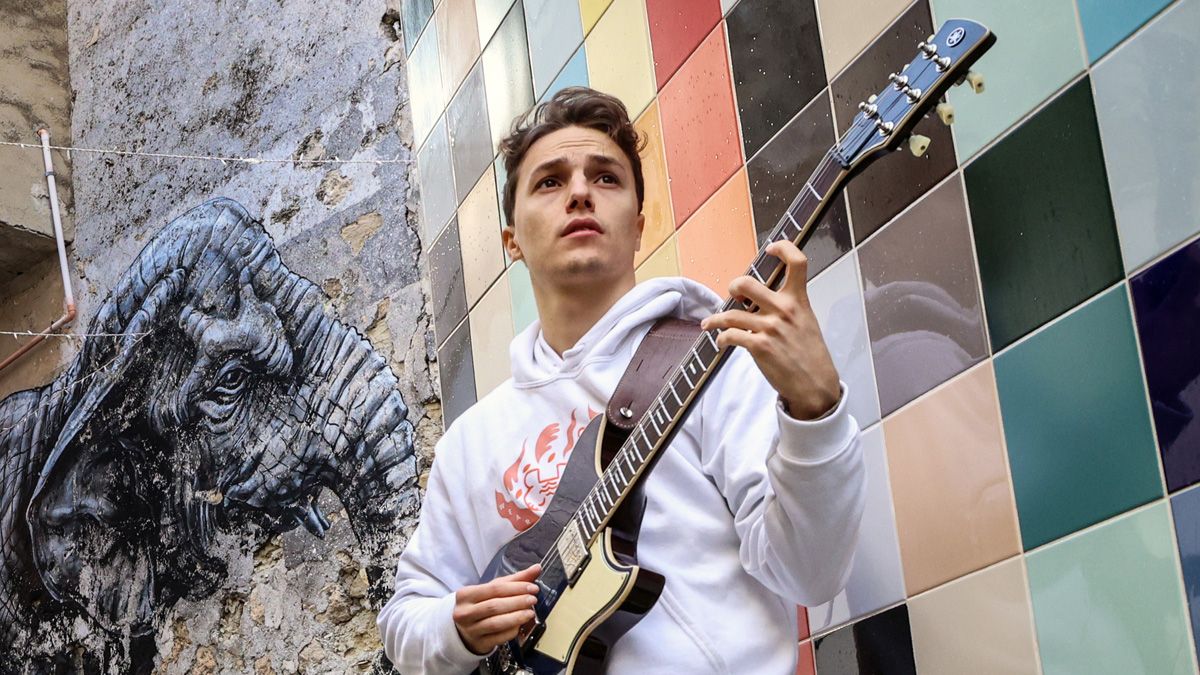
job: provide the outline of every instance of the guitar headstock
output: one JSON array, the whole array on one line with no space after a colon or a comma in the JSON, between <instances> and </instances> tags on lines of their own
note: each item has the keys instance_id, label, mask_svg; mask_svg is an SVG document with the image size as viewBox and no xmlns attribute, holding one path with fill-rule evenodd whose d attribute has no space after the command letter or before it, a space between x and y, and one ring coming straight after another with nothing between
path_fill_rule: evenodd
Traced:
<instances>
[{"instance_id":1,"label":"guitar headstock","mask_svg":"<svg viewBox=\"0 0 1200 675\"><path fill-rule=\"evenodd\" d=\"M927 137L912 134L912 129L923 116L933 108L945 124L952 124L954 112L950 104L939 102L949 87L966 82L979 94L983 89L983 77L969 69L995 41L995 36L984 26L971 20L953 19L945 22L936 34L918 44L916 57L900 71L889 76L889 84L877 94L859 104L859 112L835 149L836 157L842 166L854 172L885 152L897 149L906 144L915 155L923 155L930 141Z\"/></svg>"}]
</instances>

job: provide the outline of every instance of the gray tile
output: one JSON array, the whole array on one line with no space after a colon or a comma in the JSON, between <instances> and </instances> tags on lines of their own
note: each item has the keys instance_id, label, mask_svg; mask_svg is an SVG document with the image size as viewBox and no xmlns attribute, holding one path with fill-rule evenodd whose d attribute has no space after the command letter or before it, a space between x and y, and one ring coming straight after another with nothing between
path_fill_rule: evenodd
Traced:
<instances>
[{"instance_id":1,"label":"gray tile","mask_svg":"<svg viewBox=\"0 0 1200 675\"><path fill-rule=\"evenodd\" d=\"M483 53L482 59L487 97L487 109L493 148L508 133L515 117L527 111L534 103L532 79L529 63L523 3L519 0L512 7Z\"/></svg>"},{"instance_id":2,"label":"gray tile","mask_svg":"<svg viewBox=\"0 0 1200 675\"><path fill-rule=\"evenodd\" d=\"M430 279L436 343L440 344L445 340L466 315L467 309L460 238L456 218L433 245L429 253Z\"/></svg>"},{"instance_id":3,"label":"gray tile","mask_svg":"<svg viewBox=\"0 0 1200 675\"><path fill-rule=\"evenodd\" d=\"M448 107L446 115L455 178L457 203L461 203L490 163L495 153L491 142L487 117L486 100L482 65L478 62L468 75L459 91Z\"/></svg>"},{"instance_id":4,"label":"gray tile","mask_svg":"<svg viewBox=\"0 0 1200 675\"><path fill-rule=\"evenodd\" d=\"M424 145L417 154L417 167L419 176L422 242L427 248L432 242L455 211L457 204L449 140L444 118L438 120Z\"/></svg>"},{"instance_id":5,"label":"gray tile","mask_svg":"<svg viewBox=\"0 0 1200 675\"><path fill-rule=\"evenodd\" d=\"M582 44L583 36L578 3L558 0L525 0L525 14L535 98L545 91L574 52Z\"/></svg>"},{"instance_id":6,"label":"gray tile","mask_svg":"<svg viewBox=\"0 0 1200 675\"><path fill-rule=\"evenodd\" d=\"M408 60L409 93L412 104L412 113L414 140L417 145L421 145L441 113L445 104L444 89L441 78L441 67L435 23L430 23L428 28L421 36Z\"/></svg>"},{"instance_id":7,"label":"gray tile","mask_svg":"<svg viewBox=\"0 0 1200 675\"><path fill-rule=\"evenodd\" d=\"M469 322L464 321L461 325L438 350L439 374L444 428L448 428L458 416L476 402L476 396L471 336Z\"/></svg>"}]
</instances>

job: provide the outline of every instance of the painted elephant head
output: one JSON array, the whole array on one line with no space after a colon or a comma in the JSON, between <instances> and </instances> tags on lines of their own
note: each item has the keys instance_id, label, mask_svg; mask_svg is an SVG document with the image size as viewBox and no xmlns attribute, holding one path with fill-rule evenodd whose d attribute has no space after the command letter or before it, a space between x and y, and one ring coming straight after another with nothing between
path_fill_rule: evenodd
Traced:
<instances>
[{"instance_id":1,"label":"painted elephant head","mask_svg":"<svg viewBox=\"0 0 1200 675\"><path fill-rule=\"evenodd\" d=\"M327 313L319 288L285 268L265 230L236 202L219 198L192 209L168 225L146 246L100 308L87 333L115 335L89 338L70 372L92 375L75 386L26 509L34 566L52 597L79 606L108 630L136 634L150 632L154 609L185 596L195 598L211 593L225 568L210 549L217 532L269 534L302 526L321 537L329 524L315 502L322 488L329 488L341 501L368 560L387 566L386 538L417 509L413 430L390 367L365 339Z\"/></svg>"}]
</instances>

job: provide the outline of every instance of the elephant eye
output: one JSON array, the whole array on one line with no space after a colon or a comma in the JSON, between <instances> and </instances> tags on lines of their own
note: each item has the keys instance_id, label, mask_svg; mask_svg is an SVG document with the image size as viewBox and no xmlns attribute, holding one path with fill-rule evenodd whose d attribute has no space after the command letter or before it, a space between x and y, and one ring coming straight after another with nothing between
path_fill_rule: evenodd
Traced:
<instances>
[{"instance_id":1,"label":"elephant eye","mask_svg":"<svg viewBox=\"0 0 1200 675\"><path fill-rule=\"evenodd\" d=\"M211 396L219 398L232 398L238 396L244 388L248 381L250 373L245 368L235 367L221 374L215 386L210 393Z\"/></svg>"}]
</instances>

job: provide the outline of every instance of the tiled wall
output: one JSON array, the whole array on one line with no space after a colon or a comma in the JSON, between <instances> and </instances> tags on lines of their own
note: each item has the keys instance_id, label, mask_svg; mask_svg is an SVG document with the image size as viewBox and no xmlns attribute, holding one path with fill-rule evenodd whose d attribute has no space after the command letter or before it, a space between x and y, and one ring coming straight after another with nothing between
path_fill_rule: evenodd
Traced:
<instances>
[{"instance_id":1,"label":"tiled wall","mask_svg":"<svg viewBox=\"0 0 1200 675\"><path fill-rule=\"evenodd\" d=\"M1172 673L1196 671L1193 625L1200 621L1200 489L1200 377L1200 137L1195 103L1200 99L1200 0L577 0L405 0L404 9L424 237L432 251L431 271L446 423L507 376L507 342L537 316L523 264L508 265L500 244L502 175L493 148L514 115L563 86L584 83L620 96L648 137L646 235L639 258L639 278L682 273L723 292L854 112L854 106L915 54L915 45L946 17L970 17L991 26L1000 40L977 67L987 78L987 93L952 92L959 119L951 129L929 119L917 129L934 140L925 158L897 152L865 171L831 210L809 247L812 299L863 428L871 488L863 535L849 588L830 605L801 611L800 672Z\"/></svg>"}]
</instances>

